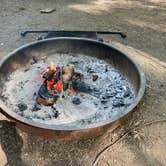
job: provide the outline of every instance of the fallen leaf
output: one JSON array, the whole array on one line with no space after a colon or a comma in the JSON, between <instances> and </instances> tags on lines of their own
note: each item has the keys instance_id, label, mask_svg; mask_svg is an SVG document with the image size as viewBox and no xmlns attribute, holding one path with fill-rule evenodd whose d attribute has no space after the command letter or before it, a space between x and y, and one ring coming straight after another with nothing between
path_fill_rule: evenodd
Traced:
<instances>
[{"instance_id":1,"label":"fallen leaf","mask_svg":"<svg viewBox=\"0 0 166 166\"><path fill-rule=\"evenodd\" d=\"M40 13L44 14L48 14L54 12L55 10L55 8L48 8L40 10Z\"/></svg>"}]
</instances>

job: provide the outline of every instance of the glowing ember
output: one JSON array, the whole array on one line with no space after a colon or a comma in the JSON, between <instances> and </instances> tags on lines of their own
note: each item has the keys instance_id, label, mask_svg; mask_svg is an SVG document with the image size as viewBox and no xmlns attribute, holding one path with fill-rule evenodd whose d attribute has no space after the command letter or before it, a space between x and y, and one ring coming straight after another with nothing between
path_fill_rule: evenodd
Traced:
<instances>
[{"instance_id":1,"label":"glowing ember","mask_svg":"<svg viewBox=\"0 0 166 166\"><path fill-rule=\"evenodd\" d=\"M46 105L50 105L54 104L60 95L62 91L66 91L70 94L73 94L75 91L72 86L72 83L76 80L78 73L75 73L74 71L74 67L70 65L63 66L61 67L56 67L55 69L55 65L52 61L50 64L50 66L47 70L43 75L44 80L45 79L38 93L37 102L39 104Z\"/></svg>"}]
</instances>

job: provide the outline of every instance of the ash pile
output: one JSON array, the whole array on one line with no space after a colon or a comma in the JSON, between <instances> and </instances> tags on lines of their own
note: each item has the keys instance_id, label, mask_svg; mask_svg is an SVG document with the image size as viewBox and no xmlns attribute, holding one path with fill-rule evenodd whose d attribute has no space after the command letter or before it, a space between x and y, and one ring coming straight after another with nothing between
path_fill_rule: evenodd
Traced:
<instances>
[{"instance_id":1,"label":"ash pile","mask_svg":"<svg viewBox=\"0 0 166 166\"><path fill-rule=\"evenodd\" d=\"M22 70L13 72L10 79L6 84L6 88L4 90L3 97L8 99L6 100L6 104L11 107L14 111L20 115L37 122L49 124L85 125L103 121L112 118L112 119L123 112L133 101L135 96L131 84L114 68L108 63L103 60L83 55L65 54L57 54L47 57L43 62L43 58L36 60L35 58L35 63L31 63ZM41 75L41 69L46 66L51 62L50 66L46 68ZM55 58L59 62L58 66L54 64ZM18 98L13 98L14 94Z\"/></svg>"}]
</instances>

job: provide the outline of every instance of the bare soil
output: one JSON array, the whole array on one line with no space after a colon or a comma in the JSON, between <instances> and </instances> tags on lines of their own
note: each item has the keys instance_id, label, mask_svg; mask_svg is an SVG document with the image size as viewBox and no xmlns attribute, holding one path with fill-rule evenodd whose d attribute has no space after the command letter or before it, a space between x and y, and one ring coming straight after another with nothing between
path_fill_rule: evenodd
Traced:
<instances>
[{"instance_id":1,"label":"bare soil","mask_svg":"<svg viewBox=\"0 0 166 166\"><path fill-rule=\"evenodd\" d=\"M67 143L47 140L35 136L29 135L18 130L10 123L6 119L3 115L0 115L0 165L30 165L52 166L71 165L75 166L80 165L84 165L88 166L93 164L94 160L96 159L95 165L107 166L112 165L120 166L123 165L166 165L166 121L155 122L147 125L142 125L148 122L166 119L166 52L166 4L164 0L117 0L112 1L100 0L72 0L68 1L62 0L61 1L51 0L46 1L42 0L35 1L15 0L1 0L0 5L0 57L5 56L6 53L26 43L36 40L37 36L28 35L26 38L21 38L18 32L22 29L44 29L101 30L119 30L127 33L127 39L122 39L118 36L105 37L105 41L119 48L125 52L141 65L145 73L147 81L146 90L145 94L140 104L136 107L131 115L127 117L125 122L113 132L108 131L103 135L99 137L77 142ZM40 10L46 8L55 8L56 10L49 14L41 14ZM97 155L107 146L109 147L96 158ZM126 132L134 126L140 126L136 128Z\"/></svg>"}]
</instances>

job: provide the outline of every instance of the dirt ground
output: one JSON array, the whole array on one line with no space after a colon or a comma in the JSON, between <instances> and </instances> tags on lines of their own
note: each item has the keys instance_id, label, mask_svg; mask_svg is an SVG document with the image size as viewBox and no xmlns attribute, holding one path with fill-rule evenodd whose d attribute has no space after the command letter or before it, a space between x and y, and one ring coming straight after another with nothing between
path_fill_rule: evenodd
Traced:
<instances>
[{"instance_id":1,"label":"dirt ground","mask_svg":"<svg viewBox=\"0 0 166 166\"><path fill-rule=\"evenodd\" d=\"M166 165L166 80L166 0L74 0L66 1L68 0L40 0L36 1L16 0L0 0L0 57L4 56L9 52L18 47L26 43L36 40L37 35L29 35L25 38L20 37L19 32L23 29L46 29L85 30L107 30L122 31L127 33L127 38L123 39L118 36L105 37L106 41L119 48L125 52L140 64L146 75L147 82L145 95L140 103L122 125L112 132L108 130L104 135L83 141L67 143L48 140L27 134L17 130L13 124L8 122L4 116L0 114L0 165L5 165L17 166L21 165L34 166L75 166L79 165L84 166L96 165L103 166L126 166L135 165L155 166ZM46 8L55 8L56 10L50 14L41 14L40 10Z\"/></svg>"}]
</instances>

